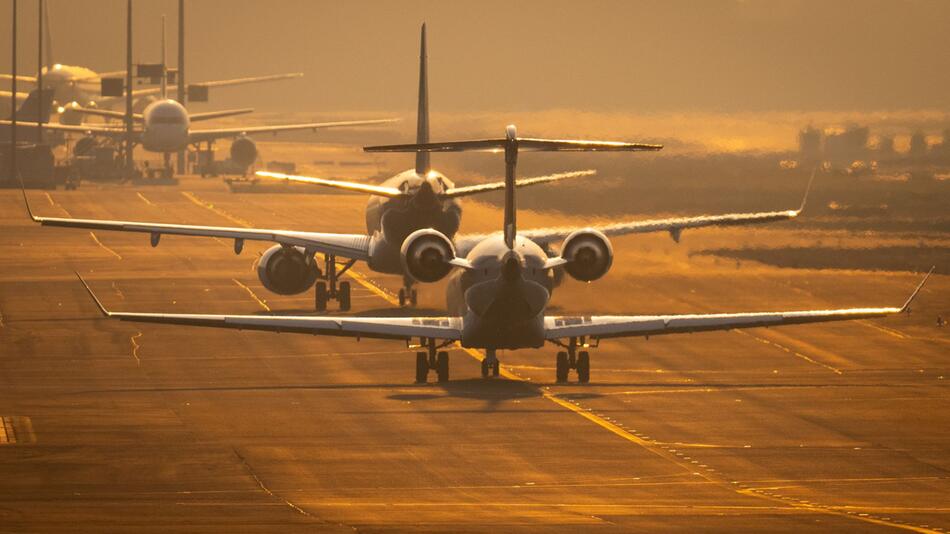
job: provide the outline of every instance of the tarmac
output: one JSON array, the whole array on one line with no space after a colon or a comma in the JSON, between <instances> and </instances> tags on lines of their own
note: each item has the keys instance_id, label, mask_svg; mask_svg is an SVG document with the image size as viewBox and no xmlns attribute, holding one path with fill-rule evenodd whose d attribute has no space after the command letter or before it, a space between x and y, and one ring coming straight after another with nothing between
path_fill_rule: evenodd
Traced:
<instances>
[{"instance_id":1,"label":"tarmac","mask_svg":"<svg viewBox=\"0 0 950 534\"><path fill-rule=\"evenodd\" d=\"M147 235L41 227L28 219L18 190L0 193L0 532L175 532L523 532L819 532L947 532L950 527L950 329L937 327L935 317L950 312L950 277L937 273L920 294L911 314L879 320L609 341L592 350L591 384L554 384L554 348L500 353L503 377L481 379L478 351L451 349L451 382L414 385L414 352L400 343L125 323L102 318L73 274L80 271L107 306L115 310L214 313L313 313L313 294L282 298L263 289L253 269L256 256L269 245L249 243L238 257L227 240L167 236L153 249ZM552 313L672 313L900 305L920 279L919 273L789 269L687 256L691 246L801 239L794 221L771 227L688 231L679 246L665 236L630 236L614 240L614 269L603 279L590 284L568 282L554 292ZM34 211L41 215L362 232L364 197L340 195L231 194L219 180L185 177L179 187L82 186L78 191L28 191ZM399 277L377 275L359 263L354 269L353 312L364 315L405 313L392 304ZM500 225L500 210L466 200L463 231L488 231ZM420 288L422 313L444 310L441 284ZM580 222L563 216L526 212L518 218L522 227Z\"/></svg>"}]
</instances>

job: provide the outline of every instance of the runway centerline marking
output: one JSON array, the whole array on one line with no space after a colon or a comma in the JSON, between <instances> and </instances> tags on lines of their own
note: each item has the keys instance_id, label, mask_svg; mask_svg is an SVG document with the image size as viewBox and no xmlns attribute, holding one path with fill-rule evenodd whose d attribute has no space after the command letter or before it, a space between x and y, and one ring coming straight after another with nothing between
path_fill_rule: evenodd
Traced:
<instances>
[{"instance_id":1,"label":"runway centerline marking","mask_svg":"<svg viewBox=\"0 0 950 534\"><path fill-rule=\"evenodd\" d=\"M211 203L198 198L193 192L183 191L181 194L195 204L223 217L240 226L247 228L251 228L254 226L247 221L238 217L232 215L222 209L215 206Z\"/></svg>"},{"instance_id":2,"label":"runway centerline marking","mask_svg":"<svg viewBox=\"0 0 950 534\"><path fill-rule=\"evenodd\" d=\"M255 292L252 289L236 279L232 278L232 281L241 288L245 290L263 309L267 311L271 311L271 309L266 303L266 301L257 296Z\"/></svg>"},{"instance_id":3,"label":"runway centerline marking","mask_svg":"<svg viewBox=\"0 0 950 534\"><path fill-rule=\"evenodd\" d=\"M117 258L117 259L122 260L122 256L112 249L102 243L98 238L94 232L90 231L89 233L94 242L103 249L111 254Z\"/></svg>"}]
</instances>

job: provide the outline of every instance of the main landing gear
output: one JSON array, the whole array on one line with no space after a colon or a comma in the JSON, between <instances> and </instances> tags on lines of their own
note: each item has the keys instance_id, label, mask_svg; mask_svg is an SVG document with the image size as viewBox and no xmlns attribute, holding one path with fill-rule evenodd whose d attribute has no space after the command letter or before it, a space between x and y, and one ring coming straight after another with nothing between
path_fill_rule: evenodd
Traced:
<instances>
[{"instance_id":1,"label":"main landing gear","mask_svg":"<svg viewBox=\"0 0 950 534\"><path fill-rule=\"evenodd\" d=\"M315 285L315 311L326 311L328 300L337 300L340 311L348 311L351 307L351 286L349 281L342 281L338 282L338 278L355 264L355 259L348 260L338 272L335 255L331 254L325 254L325 269L321 280L317 281Z\"/></svg>"},{"instance_id":2,"label":"main landing gear","mask_svg":"<svg viewBox=\"0 0 950 534\"><path fill-rule=\"evenodd\" d=\"M486 356L481 363L481 373L483 378L487 378L491 373L491 376L496 377L500 375L500 365L496 353L496 349L486 349Z\"/></svg>"},{"instance_id":3,"label":"main landing gear","mask_svg":"<svg viewBox=\"0 0 950 534\"><path fill-rule=\"evenodd\" d=\"M416 383L426 383L428 378L428 374L430 370L435 370L437 375L438 383L447 382L449 379L449 356L447 351L438 351L437 349L446 346L446 344L436 346L436 340L431 338L423 338L419 346L425 346L428 351L416 353Z\"/></svg>"},{"instance_id":4,"label":"main landing gear","mask_svg":"<svg viewBox=\"0 0 950 534\"><path fill-rule=\"evenodd\" d=\"M566 383L571 369L577 370L578 383L586 384L590 381L590 359L588 351L577 351L578 343L578 337L571 337L568 344L565 345L559 342L558 344L567 349L567 351L558 351L556 359L556 381L559 383ZM581 345L586 346L582 338Z\"/></svg>"},{"instance_id":5,"label":"main landing gear","mask_svg":"<svg viewBox=\"0 0 950 534\"><path fill-rule=\"evenodd\" d=\"M413 282L409 277L404 277L404 285L399 291L398 295L400 308L408 306L413 307L417 306L417 291L411 287Z\"/></svg>"}]
</instances>

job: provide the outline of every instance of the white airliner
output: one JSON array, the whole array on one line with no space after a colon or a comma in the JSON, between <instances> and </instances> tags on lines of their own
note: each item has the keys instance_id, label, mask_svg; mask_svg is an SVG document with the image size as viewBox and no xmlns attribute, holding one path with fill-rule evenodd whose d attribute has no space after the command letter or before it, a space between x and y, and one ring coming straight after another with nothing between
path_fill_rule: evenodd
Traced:
<instances>
[{"instance_id":1,"label":"white airliner","mask_svg":"<svg viewBox=\"0 0 950 534\"><path fill-rule=\"evenodd\" d=\"M419 230L408 237L402 247L403 261L412 277L429 281L446 277L453 268L460 273L461 284L448 291L459 291L462 307L448 317L383 317L222 315L110 312L82 281L104 316L129 321L360 338L377 338L417 342L428 351L416 353L416 382L425 382L429 371L434 369L440 382L449 380L449 352L438 350L454 343L487 351L482 364L482 376L499 375L498 349L538 348L549 342L563 349L556 354L556 381L564 382L573 368L581 384L590 381L590 358L588 348L597 346L601 339L648 336L872 318L905 312L924 284L926 276L901 307L876 307L796 311L670 315L554 316L545 313L551 295L547 285L552 269L562 267L574 277L583 280L599 277L609 269L612 258L610 242L602 232L587 228L576 228L564 240L560 255L551 258L541 245L516 229L515 172L519 148L532 149L556 148L565 141L518 138L514 126L508 126L505 138L408 145L390 148L401 151L430 151L504 149L506 162L505 217L502 232L485 237L464 255L459 255L448 237L433 229Z\"/></svg>"}]
</instances>

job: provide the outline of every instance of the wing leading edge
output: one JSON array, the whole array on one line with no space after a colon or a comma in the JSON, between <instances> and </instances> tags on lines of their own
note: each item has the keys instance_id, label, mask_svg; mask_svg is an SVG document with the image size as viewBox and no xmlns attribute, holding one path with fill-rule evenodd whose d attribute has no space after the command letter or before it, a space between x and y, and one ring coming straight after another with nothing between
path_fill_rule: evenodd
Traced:
<instances>
[{"instance_id":1,"label":"wing leading edge","mask_svg":"<svg viewBox=\"0 0 950 534\"><path fill-rule=\"evenodd\" d=\"M226 238L235 240L235 250L239 252L243 247L243 240L269 241L289 246L299 246L314 252L329 253L352 259L365 260L369 259L369 236L362 234L342 234L306 232L283 230L187 225L160 223L44 217L34 215L24 189L23 194L29 216L33 221L46 226L50 226L144 233L151 234L152 246L157 246L159 239L163 234L190 236Z\"/></svg>"},{"instance_id":2,"label":"wing leading edge","mask_svg":"<svg viewBox=\"0 0 950 534\"><path fill-rule=\"evenodd\" d=\"M459 340L461 333L461 319L450 317L397 317L385 318L298 316L186 314L140 313L112 312L105 307L78 272L77 276L103 316L124 321L250 330L359 338L368 338L406 340L422 337L446 340Z\"/></svg>"},{"instance_id":3,"label":"wing leading edge","mask_svg":"<svg viewBox=\"0 0 950 534\"><path fill-rule=\"evenodd\" d=\"M545 318L546 338L551 341L570 337L587 337L597 339L646 336L786 325L872 318L896 314L906 311L934 270L932 268L901 307L856 308L821 310L773 312L639 316L554 316Z\"/></svg>"}]
</instances>

